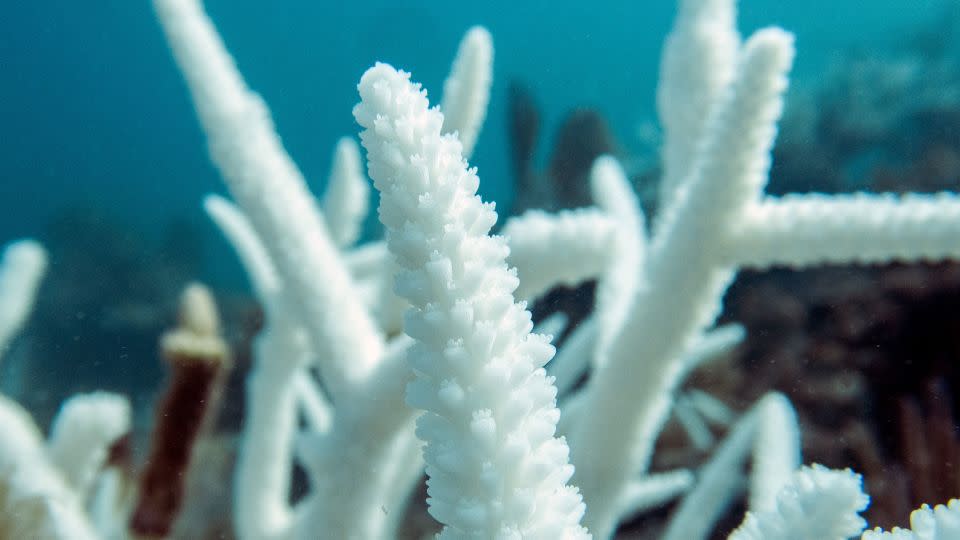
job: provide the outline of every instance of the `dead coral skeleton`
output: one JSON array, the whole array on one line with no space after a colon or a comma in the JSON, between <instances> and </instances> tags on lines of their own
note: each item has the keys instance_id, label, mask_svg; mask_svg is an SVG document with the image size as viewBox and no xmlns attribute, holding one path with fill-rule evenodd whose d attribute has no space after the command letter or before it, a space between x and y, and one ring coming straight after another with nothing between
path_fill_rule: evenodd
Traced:
<instances>
[{"instance_id":1,"label":"dead coral skeleton","mask_svg":"<svg viewBox=\"0 0 960 540\"><path fill-rule=\"evenodd\" d=\"M613 159L598 159L590 174L595 207L576 211L522 215L504 229L509 240L488 237L492 211L474 196L479 180L466 163L488 99L493 46L486 30L472 29L463 41L439 111L427 109L426 95L403 73L378 64L361 81L357 119L366 127L370 175L395 198L381 214L391 231L390 249L406 269L399 271L382 243L351 248L362 188L338 188L327 195L351 210L328 222L279 140L263 100L248 89L198 0L154 0L156 11L191 94L212 155L239 207L219 198L208 199L208 210L237 248L265 308L268 326L258 342L257 365L248 382L250 407L237 472L235 522L241 538L310 538L319 532L335 538L387 538L397 536L400 516L423 469L420 437L427 438L427 471L433 479L477 478L473 484L431 480L431 513L445 525L443 537L551 537L550 516L563 516L564 534L584 536L579 520L599 539L613 536L618 522L656 500L690 487L667 529L667 539L704 538L742 483L741 462L754 453L747 519L731 538L847 538L861 533L866 502L857 474L814 466L799 470L798 436L789 401L771 393L738 420L695 480L688 470L667 478L647 474L654 442L674 404L676 388L692 367L707 357L722 296L739 267L954 258L960 256L960 203L954 194L894 197L879 195L766 197L763 192L793 53L792 36L777 27L760 30L741 43L732 0L683 0L664 53L658 103L664 130L664 170L658 216L649 235L631 187ZM546 338L530 333L529 316L515 297L533 297L556 283L600 277L595 322L584 325L579 354L558 355L556 368L591 375L556 408L557 389L541 369L553 352ZM960 503L915 512L914 525L944 540L956 534ZM301 502L288 503L293 460L305 466L312 490ZM388 283L396 273L398 286L414 304L405 327L417 340L398 334L403 303L390 294ZM402 401L413 371L408 404L451 413L414 423L415 411ZM511 395L494 409L485 405L509 388L536 389L537 396ZM538 507L532 493L552 485L555 506ZM354 165L337 167L343 182L365 182ZM482 383L464 393L466 373L480 370ZM437 234L429 238L407 223L416 221ZM448 334L462 336L440 344L430 340ZM340 158L356 161L358 153L344 149ZM525 259L524 246L544 254ZM467 295L450 301L451 291Z\"/></svg>"}]
</instances>

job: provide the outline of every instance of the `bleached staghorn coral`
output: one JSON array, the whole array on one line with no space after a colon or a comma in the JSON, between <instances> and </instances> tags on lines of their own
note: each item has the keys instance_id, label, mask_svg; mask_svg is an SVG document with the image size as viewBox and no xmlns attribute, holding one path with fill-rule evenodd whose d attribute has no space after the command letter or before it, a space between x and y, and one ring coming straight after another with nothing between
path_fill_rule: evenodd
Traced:
<instances>
[{"instance_id":1,"label":"bleached staghorn coral","mask_svg":"<svg viewBox=\"0 0 960 540\"><path fill-rule=\"evenodd\" d=\"M725 439L714 451L707 463L700 468L696 485L683 499L673 514L662 540L685 540L707 537L716 522L740 494L743 483L742 465L753 447L748 509L752 512L767 508L775 502L775 496L786 484L789 477L800 465L799 432L793 407L785 397L777 393L769 393L754 404L730 429ZM758 498L769 495L770 500Z\"/></svg>"},{"instance_id":2,"label":"bleached staghorn coral","mask_svg":"<svg viewBox=\"0 0 960 540\"><path fill-rule=\"evenodd\" d=\"M32 240L26 239L8 244L4 249L2 261L0 261L0 360L1 360L14 336L18 333L32 310L39 285L47 265L47 253L40 244Z\"/></svg>"},{"instance_id":3,"label":"bleached staghorn coral","mask_svg":"<svg viewBox=\"0 0 960 540\"><path fill-rule=\"evenodd\" d=\"M90 540L100 537L84 510L95 478L106 461L109 447L130 430L130 405L124 397L106 393L93 393L74 396L64 403L54 420L49 440L45 442L29 413L7 397L0 396L0 538L38 538ZM4 345L14 338L32 310L36 292L46 266L46 251L33 240L22 240L8 245L0 267L0 333Z\"/></svg>"},{"instance_id":4,"label":"bleached staghorn coral","mask_svg":"<svg viewBox=\"0 0 960 540\"><path fill-rule=\"evenodd\" d=\"M613 251L612 246L615 221L596 208L583 208L552 214L540 211L529 211L518 217L508 220L502 232L509 242L511 249L508 259L510 265L518 269L519 286L514 295L522 299L533 299L545 293L555 284L576 285L588 277L595 276L605 269ZM562 245L567 249L557 249Z\"/></svg>"},{"instance_id":5,"label":"bleached staghorn coral","mask_svg":"<svg viewBox=\"0 0 960 540\"><path fill-rule=\"evenodd\" d=\"M572 458L577 470L573 481L581 487L588 510L584 521L597 537L610 537L617 521L616 501L631 475L647 470L654 439L671 407L671 397L683 373L682 355L719 313L721 298L739 266L810 265L824 262L910 260L960 256L960 246L954 240L960 232L960 203L954 195L912 196L896 200L870 195L835 197L802 196L780 199L763 198L772 146L793 51L792 36L777 28L758 31L732 54L677 52L675 47L708 48L717 41L725 51L736 35L733 0L684 0L664 58L662 90L683 85L696 101L708 104L702 125L690 121L683 110L668 104L660 106L669 150L688 155L686 160L668 160L667 177L676 183L666 190L638 278L638 288L603 361L599 362L585 390L582 414L590 422L578 422L570 434ZM688 76L703 71L716 71L715 76ZM671 132L688 134L681 140L671 140ZM728 84L716 84L731 71ZM673 62L692 62L696 65L673 66Z\"/></svg>"},{"instance_id":6,"label":"bleached staghorn coral","mask_svg":"<svg viewBox=\"0 0 960 540\"><path fill-rule=\"evenodd\" d=\"M82 501L70 488L46 455L41 434L29 414L13 401L0 395L0 427L3 431L3 439L0 445L0 529L7 538L37 538L95 540L97 535L83 511Z\"/></svg>"},{"instance_id":7,"label":"bleached staghorn coral","mask_svg":"<svg viewBox=\"0 0 960 540\"><path fill-rule=\"evenodd\" d=\"M862 477L849 470L833 470L817 465L801 468L788 480L770 505L761 510L748 512L743 524L729 536L729 540L846 540L860 535L861 540L953 540L960 537L960 499L952 499L947 505L938 505L932 509L926 504L914 511L910 518L912 531L896 527L890 532L883 532L879 528L861 533L867 522L858 514L869 505L869 497L862 491Z\"/></svg>"},{"instance_id":8,"label":"bleached staghorn coral","mask_svg":"<svg viewBox=\"0 0 960 540\"><path fill-rule=\"evenodd\" d=\"M878 529L865 532L862 536L862 540L952 540L960 537L960 499L953 499L946 505L937 505L931 509L927 504L911 513L910 520L911 530L906 530L896 527L891 532L884 532Z\"/></svg>"},{"instance_id":9,"label":"bleached staghorn coral","mask_svg":"<svg viewBox=\"0 0 960 540\"><path fill-rule=\"evenodd\" d=\"M759 540L796 539L843 540L855 536L863 530L866 522L857 514L868 506L869 499L861 490L859 476L849 471L835 471L817 465L799 470L777 496L775 503L771 508L756 514L748 514L743 524L729 536L729 540Z\"/></svg>"},{"instance_id":10,"label":"bleached staghorn coral","mask_svg":"<svg viewBox=\"0 0 960 540\"><path fill-rule=\"evenodd\" d=\"M639 430L639 437L629 442L630 433L616 437L617 444L604 437L584 437L588 445L614 447L628 462L635 458L630 442L640 443L640 469L669 404L669 395L683 373L679 357L689 346L688 342L712 320L728 280L732 278L731 263L762 266L775 263L812 264L827 261L869 261L956 256L957 248L949 240L957 232L956 199L951 194L934 197L911 196L900 200L867 195L821 199L815 196L753 203L765 181L766 164L792 48L786 35L773 30L756 35L744 48L729 59L742 64L732 87L704 93L713 110L713 129L681 142L695 158L686 160L694 166L685 182L679 182L677 201L666 201L650 256L667 254L666 260L637 269L642 294L633 299L631 318L646 311L645 323L662 319L674 325L663 338L644 326L624 326L619 336L631 331L651 340L654 347L671 347L676 359L652 362L653 370L665 369L647 380L655 384L667 383L659 390L650 392L647 398L653 400ZM686 2L675 34L683 35L688 24L699 25L726 9L719 20L733 23L732 2ZM675 293L693 293L676 307L668 299L637 308L642 301ZM605 464L617 481L599 483L614 489L632 468ZM593 433L617 431L617 410L608 415L590 416L607 422ZM636 387L606 394L607 402L616 407L615 401L637 393ZM743 180L729 193L718 193L721 178ZM649 269L658 266L659 296L651 291ZM817 231L835 230L843 233L830 236L832 242L821 242ZM701 254L689 250L697 246L696 237L708 244ZM693 188L710 181L714 187L692 195ZM620 496L614 496L597 506L613 508ZM636 380L618 373L622 385L633 385ZM763 229L764 216L772 216L769 230ZM592 460L603 462L608 455L600 451ZM704 140L711 142L705 151L697 150ZM733 27L720 29L728 35L736 35ZM760 489L755 497L759 502L765 497ZM680 268L693 260L692 270ZM610 512L610 522L615 521L617 512ZM638 348L629 348L634 358ZM715 65L698 69L718 69Z\"/></svg>"},{"instance_id":11,"label":"bleached staghorn coral","mask_svg":"<svg viewBox=\"0 0 960 540\"><path fill-rule=\"evenodd\" d=\"M110 447L129 432L131 427L131 411L129 402L125 397L107 392L74 395L63 403L52 425L47 447L50 458L60 471L68 485L85 501L90 494L95 480L107 460Z\"/></svg>"},{"instance_id":12,"label":"bleached staghorn coral","mask_svg":"<svg viewBox=\"0 0 960 540\"><path fill-rule=\"evenodd\" d=\"M278 141L262 101L245 87L231 59L197 2L190 0L156 0L155 5L178 62L184 72L211 147L211 155L223 173L243 213L233 212L225 204L214 203L221 222L232 222L233 238L243 237L247 252L259 251L266 256L245 257L262 275L276 274L276 287L264 298L271 327L287 327L295 334L300 326L310 341L308 348L273 349L271 353L292 353L290 358L258 358L258 368L249 382L252 412L247 427L237 476L245 492L237 497L237 527L242 537L277 538L314 535L318 527L333 537L389 537L403 507L405 495L420 472L419 443L413 435L409 409L399 404L407 372L400 359L409 342L405 337L388 344L369 324L376 309L366 312L363 297L377 301L376 287L358 289L346 270L352 254L340 259L300 175ZM326 414L330 412L310 381L299 374L303 369L281 365L307 354L319 362L323 382L336 406L323 424L327 429L304 434L297 443L297 454L311 475L312 494L294 509L286 503L289 466L262 465L257 458L277 458L289 452L293 409L288 384L297 386L301 405L311 402ZM459 119L444 128L467 134L477 132L489 89L492 54L488 33L474 28L463 41L449 84L451 117ZM393 325L389 318L396 310L380 306L382 328ZM376 267L367 258L364 251L359 268ZM266 260L272 271L262 271ZM266 376L287 373L280 379ZM279 366L264 368L268 362Z\"/></svg>"},{"instance_id":13,"label":"bleached staghorn coral","mask_svg":"<svg viewBox=\"0 0 960 540\"><path fill-rule=\"evenodd\" d=\"M328 235L317 225L338 223L345 220L322 220L303 186L303 180L279 145L259 98L244 87L234 64L195 0L157 0L157 10L194 97L215 158L243 210L239 211L221 199L212 199L207 207L239 250L267 311L268 329L258 345L258 364L248 383L251 404L241 451L235 512L238 532L244 538L280 538L313 535L318 528L335 537L389 537L401 513L407 493L420 473L419 443L413 435L410 411L401 404L406 368L399 360L410 341L404 337L389 343L365 376L341 377L336 362L355 362L357 351L347 354L349 343L316 345L318 341L338 341L351 325L350 314L369 306L386 332L399 327L398 302L379 292L391 267L385 250L375 245L345 252L343 259L315 246L296 247ZM461 133L476 133L489 92L491 51L488 33L473 28L462 43L448 87L456 93L447 105L459 120L443 127ZM295 403L316 429L299 437L296 453L312 476L312 495L292 509L287 502ZM348 268L363 278L349 291L328 291L345 281L325 283L326 275L317 271L321 252L333 257L322 264ZM304 371L306 360L319 356L323 381L337 405L332 409ZM337 320L312 321L302 304L313 310L329 302L328 310ZM382 339L366 333L363 323L352 339ZM305 280L312 271L318 292ZM550 288L552 280L543 278L540 286ZM289 239L301 229L306 238ZM342 302L353 302L345 315ZM601 242L593 253L602 252L606 243ZM302 257L306 268L296 267Z\"/></svg>"},{"instance_id":14,"label":"bleached staghorn coral","mask_svg":"<svg viewBox=\"0 0 960 540\"><path fill-rule=\"evenodd\" d=\"M338 405L331 429L301 444L301 456L312 475L312 494L298 508L299 516L287 520L281 515L275 529L251 529L238 520L239 535L259 539L267 531L270 537L311 536L319 526L331 537L378 537L401 510L388 495L400 481L386 465L405 455L404 432L409 430L410 411L393 405L400 402L406 371L397 354L389 354L384 338L358 297L357 290L298 169L283 149L263 101L246 87L227 51L198 2L191 0L157 0L154 4L177 61L184 74L209 143L211 155L256 234L279 278L278 299L298 326L302 326L330 396ZM278 451L287 451L292 410L287 406L280 409L276 432L265 422L255 422L263 431L245 435L259 454L289 461L293 456L277 456ZM237 508L236 516L256 516L259 508L287 508L286 494L270 489L256 496L257 486L249 486L249 507ZM248 470L262 465L241 459L249 473L267 487L282 488L286 480L276 477L287 469L270 466L266 476ZM266 412L278 402L253 401L250 407ZM260 361L288 362L296 359L273 358ZM370 396L382 396L383 405ZM282 397L268 392L264 397ZM260 369L257 374L274 372Z\"/></svg>"},{"instance_id":15,"label":"bleached staghorn coral","mask_svg":"<svg viewBox=\"0 0 960 540\"><path fill-rule=\"evenodd\" d=\"M735 13L729 0L714 0L694 1L680 0L678 4L678 11L674 28L665 40L661 61L659 83L657 89L657 110L661 120L664 141L661 150L663 173L660 182L660 204L669 204L692 170L698 142L702 139L713 106L733 79L740 40L740 36L736 28Z\"/></svg>"},{"instance_id":16,"label":"bleached staghorn coral","mask_svg":"<svg viewBox=\"0 0 960 540\"><path fill-rule=\"evenodd\" d=\"M232 194L261 237L278 273L288 287L297 292L286 295L289 307L308 329L320 367L332 396L349 395L377 368L385 343L369 314L355 300L355 287L339 256L316 202L309 194L303 176L284 150L275 132L267 109L259 96L248 90L230 57L198 2L194 0L156 0L154 5L175 57L191 90L196 109L207 137L211 157L220 170Z\"/></svg>"},{"instance_id":17,"label":"bleached staghorn coral","mask_svg":"<svg viewBox=\"0 0 960 540\"><path fill-rule=\"evenodd\" d=\"M247 382L247 401L250 405L244 421L244 436L241 441L235 478L234 509L235 528L242 538L268 539L289 537L292 533L293 510L288 503L290 487L298 392L296 380L307 377L306 367L311 357L309 342L304 330L284 307L278 277L268 255L244 215L231 204L222 198L211 196L205 202L206 209L237 251L265 312L265 326L254 345L256 362ZM300 393L315 403L312 428L322 433L329 429L332 415L331 406L321 391L308 380L304 380Z\"/></svg>"},{"instance_id":18,"label":"bleached staghorn coral","mask_svg":"<svg viewBox=\"0 0 960 540\"><path fill-rule=\"evenodd\" d=\"M0 396L0 429L3 433L0 449L0 539L37 538L89 540L105 537L103 529L94 526L84 509L91 495L91 485L105 463L109 447L130 430L130 406L125 398L113 394L95 393L75 396L65 403L55 420L51 438L46 442L27 411L4 396ZM109 527L114 526L121 516L113 515Z\"/></svg>"},{"instance_id":19,"label":"bleached staghorn coral","mask_svg":"<svg viewBox=\"0 0 960 540\"><path fill-rule=\"evenodd\" d=\"M492 72L491 68L493 51L492 38L484 27L476 26L468 30L462 41L449 77L445 80L441 108L444 112L442 132L447 133L456 133L461 143L464 158L469 159L476 144L480 128L486 115L489 98L489 89L492 82Z\"/></svg>"},{"instance_id":20,"label":"bleached staghorn coral","mask_svg":"<svg viewBox=\"0 0 960 540\"><path fill-rule=\"evenodd\" d=\"M473 331L473 296L483 279L492 280L494 285L481 289L497 291L502 285L496 279L503 265L483 270L490 263L470 257L481 252L474 235L488 231L493 221L482 222L483 212L470 211L471 203L477 206L475 172L466 170L454 142L440 138L438 111L426 111L426 97L407 81L408 76L381 64L367 72L359 85L363 102L354 110L359 122L368 130L361 135L368 152L371 176L384 195L381 217L388 229L388 243L406 270L399 275L397 289L412 299L414 309L408 319L408 332L423 343L409 352L422 384L412 384L407 398L428 411L418 434L428 440L428 466L437 494L431 491L432 514L450 527L444 531L491 538L500 522L488 523L490 512L482 510L486 504L498 510L505 506L501 492L475 489L477 481L470 476L483 468L470 463L472 459L483 461L492 436L477 427L492 423L489 412L478 416L474 408L486 398L482 381L471 384L470 360L479 360L462 353L463 345L483 336L484 325ZM721 454L731 456L717 461L710 476L736 479L738 475L729 473L750 445L757 422L777 430L792 423L782 420L782 397L764 402L737 431L741 433ZM757 493L775 492L799 459L792 436L778 432L758 439L758 444L785 447L783 451L758 452ZM717 503L705 519L696 515L705 513L704 505L692 503L729 499L724 482L702 481L711 489L684 503L689 515L681 513L667 537L682 539L704 534L725 505ZM599 165L600 186L609 186L623 177L604 170L616 164ZM450 502L455 502L474 520L473 527L487 527L470 533ZM524 329L505 327L510 318L492 325L508 336ZM676 488L661 483L655 492L663 493ZM480 302L492 301L499 295L495 291L492 296L480 295ZM468 277L466 291L460 290L463 273ZM619 512L629 514L629 506L622 503ZM494 460L489 461L490 475L496 470ZM635 262L640 256L640 245L635 256L626 259ZM770 439L787 439L775 445L769 445ZM509 350L509 337L500 345ZM474 441L474 445L463 445L462 440Z\"/></svg>"},{"instance_id":21,"label":"bleached staghorn coral","mask_svg":"<svg viewBox=\"0 0 960 540\"><path fill-rule=\"evenodd\" d=\"M518 283L504 261L508 250L502 238L488 236L497 214L475 194L480 181L464 160L458 138L440 135L444 116L436 109L430 109L424 90L409 81L409 75L379 63L364 74L358 87L362 100L353 113L362 128L361 140L367 150L370 175L381 194L380 216L388 232L388 245L403 270L398 274L396 288L413 306L406 316L405 331L417 341L407 356L418 378L408 386L407 402L427 412L419 418L417 435L425 440L431 514L446 526L440 538L583 538L589 535L578 525L584 507L576 490L565 485L572 473L565 441L554 437L559 411L555 405L556 393L543 368L554 354L546 336L531 334L530 313L511 296Z\"/></svg>"},{"instance_id":22,"label":"bleached staghorn coral","mask_svg":"<svg viewBox=\"0 0 960 540\"><path fill-rule=\"evenodd\" d=\"M575 426L571 439L578 478L590 511L586 522L598 537L609 537L616 522L615 503L629 473L645 471L655 437L670 406L670 397L683 370L680 360L689 343L709 325L719 310L719 296L734 275L730 269L714 266L709 257L710 237L738 208L725 202L737 191L731 180L742 176L741 170L725 171L727 165L755 167L753 156L743 156L745 151L755 151L764 157L769 148L761 145L756 151L757 138L766 136L771 128L762 124L759 130L748 122L765 121L776 114L779 101L765 102L771 96L777 99L786 82L783 76L791 55L787 36L779 31L771 30L757 34L745 48L740 74L736 82L743 90L730 92L729 110L750 115L746 118L731 117L715 123L723 132L716 140L741 147L725 148L715 156L726 161L702 164L704 181L695 182L702 185L680 185L672 206L663 207L640 274L637 293L624 312L621 325L587 387L583 414L592 420ZM709 190L705 180L713 180L717 188ZM673 316L671 309L685 310Z\"/></svg>"},{"instance_id":23,"label":"bleached staghorn coral","mask_svg":"<svg viewBox=\"0 0 960 540\"><path fill-rule=\"evenodd\" d=\"M728 83L722 76L701 78L707 83L674 79L675 87L686 87L708 111L668 144L677 144L686 172L676 173L676 189L665 195L652 242L637 238L644 258L628 302L613 332L605 354L591 363L601 376L595 376L581 400L580 416L600 425L584 428L585 421L575 422L573 433L587 450L574 449L574 459L589 455L592 448L607 446L614 451L587 458L581 471L597 499L588 512L588 520L596 512L600 535L609 535L622 510L622 501L637 476L645 470L654 438L670 405L670 396L686 368L682 359L712 320L734 267L743 264L769 265L790 254L792 262L811 264L832 256L839 260L854 259L854 241L839 246L824 242L816 249L792 228L771 226L770 246L778 240L789 246L782 256L740 246L750 246L748 235L762 236L764 224L810 225L809 199L758 202L787 66L792 50L786 35L774 29L757 34L741 49L733 25L733 3L727 0L684 2L675 33L680 47L696 42L709 49L713 32L723 32L731 54L676 54L684 62L694 61L684 70L665 69L663 85L669 89L671 73L698 73L702 70L730 71ZM252 99L202 14L189 2L162 1L187 10L175 13L190 20L172 22L171 42L186 71L197 101L222 93L227 105ZM953 253L950 246L922 244L911 252L893 244L918 237L931 219L942 227L941 240L952 235L953 219L931 217L935 210L950 210L954 202L924 199L896 221L905 225L899 240L884 243L865 215L874 210L902 209L898 202L886 207L869 198L862 207L839 198L813 205L838 210L832 215L853 226L864 242L875 246L869 260L884 260L894 256L918 257ZM346 448L355 454L385 448L370 443L392 446L385 454L402 456L416 446L399 436L392 445L383 441L386 433L410 434L402 429L395 432L384 426L399 420L389 415L364 434L366 441L351 440L350 431L363 424L355 419L376 417L336 410L330 431L301 446L314 456L309 468L315 479L327 473L358 470L369 463L397 463L378 454L341 464L336 448ZM337 479L322 478L321 493L335 493L332 505L304 519L299 511L298 523L333 523L334 531L362 536L385 528L370 525L381 518L366 512L378 499L371 497L395 470L373 480L374 485L334 492ZM282 270L293 258L275 254L270 224L249 216L281 278L284 295L303 292L305 270ZM281 153L261 105L258 114L231 118L230 122L250 121L258 139L272 144L249 146L251 160L258 152ZM622 390L640 370L645 374L642 403L627 399L639 389L631 387L599 399L598 380L623 379L619 386L607 384L605 390ZM628 364L627 353L646 357L642 370L621 369ZM309 198L300 182L286 183L300 197ZM338 337L322 332L310 335L311 342ZM289 163L288 157L268 156L268 164ZM763 212L773 210L786 217L768 221ZM612 399L624 399L624 410L610 409ZM684 122L664 112L666 126ZM222 134L221 126L212 126L211 140ZM391 393L372 391L386 404ZM212 74L202 72L207 61L213 61ZM363 524L360 529L348 529L352 519ZM290 305L296 320L304 310ZM610 309L610 301L601 301L600 310ZM606 465L597 463L607 457L615 457ZM315 329L313 321L299 322ZM684 34L698 39L685 42ZM265 165L260 172L275 170ZM227 173L237 169L222 166ZM338 409L345 402L337 398Z\"/></svg>"},{"instance_id":24,"label":"bleached staghorn coral","mask_svg":"<svg viewBox=\"0 0 960 540\"><path fill-rule=\"evenodd\" d=\"M45 443L42 435L28 412L6 397L0 395L0 430L4 431L0 444L0 538L48 538L52 540L90 540L106 537L106 530L94 525L85 510L91 495L90 485L105 464L109 447L130 430L130 405L124 397L103 393L76 395L65 403L55 420L50 439ZM109 524L102 524L111 528L122 518L115 513Z\"/></svg>"},{"instance_id":25,"label":"bleached staghorn coral","mask_svg":"<svg viewBox=\"0 0 960 540\"><path fill-rule=\"evenodd\" d=\"M248 402L261 405L250 408L246 419L237 477L236 504L237 529L254 538L282 537L289 528L292 516L287 500L289 489L291 442L294 435L294 411L298 405L312 431L323 433L329 429L333 412L331 405L311 382L304 369L310 356L308 342L279 297L279 282L270 260L249 222L237 208L222 198L211 195L204 203L207 211L236 248L255 290L265 307L267 326L256 342L256 367L248 382ZM530 255L543 249L535 239L563 237L598 238L597 242L589 244L587 272L595 272L608 243L603 233L610 230L608 220L598 215L575 215L556 218L547 217L535 227L512 226L521 236L518 247L513 248L526 275L532 275L535 291L545 290L563 278L564 270L557 268L545 269L543 263ZM378 282L384 265L389 264L379 249L384 244L375 244L347 253L351 273ZM640 486L633 499L639 501L634 508L657 498L658 492L650 490L650 486ZM417 471L420 460L414 456L408 462L411 470ZM380 299L375 296L364 298L373 307ZM406 306L394 300L395 308Z\"/></svg>"},{"instance_id":26,"label":"bleached staghorn coral","mask_svg":"<svg viewBox=\"0 0 960 540\"><path fill-rule=\"evenodd\" d=\"M324 218L331 235L337 245L341 247L351 247L359 238L362 232L361 225L368 212L370 185L363 174L357 143L351 138L345 136L337 142L326 190L322 201Z\"/></svg>"}]
</instances>

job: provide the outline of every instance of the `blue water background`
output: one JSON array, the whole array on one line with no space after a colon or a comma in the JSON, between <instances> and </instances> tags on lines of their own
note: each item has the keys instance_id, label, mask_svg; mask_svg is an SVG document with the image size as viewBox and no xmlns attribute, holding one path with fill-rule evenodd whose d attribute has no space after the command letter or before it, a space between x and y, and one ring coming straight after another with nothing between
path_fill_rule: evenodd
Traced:
<instances>
[{"instance_id":1,"label":"blue water background","mask_svg":"<svg viewBox=\"0 0 960 540\"><path fill-rule=\"evenodd\" d=\"M549 139L561 115L580 104L599 108L627 149L636 143L636 125L654 117L654 94L661 43L673 17L674 3L660 0L571 2L502 0L472 3L369 0L365 2L211 0L205 5L251 87L266 98L285 144L317 194L322 192L336 138L358 132L349 111L357 100L355 85L364 69L379 59L411 71L436 100L461 35L470 25L480 23L491 29L496 48L494 89L488 118L473 161L480 168L482 195L508 207L512 198L505 133L505 98L508 81L517 78L533 90L544 112L543 134ZM205 193L225 191L212 166L184 85L174 65L148 2L111 0L100 2L7 0L0 21L0 242L37 234L60 209L79 204L109 216L150 238L175 218L195 222L208 250L202 277L242 288L244 281L234 257L203 214L200 204ZM797 34L796 78L815 79L836 52L852 48L867 50L895 48L908 30L940 15L943 2L920 0L823 1L743 0L740 5L740 29L745 34L763 25L779 24Z\"/></svg>"}]
</instances>

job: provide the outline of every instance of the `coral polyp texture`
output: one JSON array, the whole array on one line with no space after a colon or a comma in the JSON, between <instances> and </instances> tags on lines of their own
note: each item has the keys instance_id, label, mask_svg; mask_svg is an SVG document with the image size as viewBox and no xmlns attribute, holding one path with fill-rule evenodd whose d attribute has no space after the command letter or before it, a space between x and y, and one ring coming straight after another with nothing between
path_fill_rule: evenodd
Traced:
<instances>
[{"instance_id":1,"label":"coral polyp texture","mask_svg":"<svg viewBox=\"0 0 960 540\"><path fill-rule=\"evenodd\" d=\"M909 529L865 531L867 499L858 473L803 464L796 413L786 396L771 391L739 415L706 392L680 389L690 371L727 353L745 338L740 325L715 326L726 290L741 268L959 259L960 198L954 193L768 196L764 191L794 54L794 36L781 28L762 28L743 40L736 27L735 0L682 0L663 51L657 100L663 133L662 174L656 215L647 221L623 167L614 156L599 156L588 173L592 205L574 210L532 211L505 221L501 236L491 235L498 214L477 195L481 175L467 163L485 119L493 71L492 35L480 26L466 31L437 108L410 74L376 62L359 80L360 103L354 108L387 239L357 245L369 191L359 149L351 136L338 142L327 190L318 200L283 146L263 99L248 87L199 0L153 0L153 5L206 137L211 157L234 200L211 194L203 206L236 251L266 315L246 384L246 406L233 483L233 530L243 540L384 539L416 536L405 516L421 507L411 500L426 472L428 510L444 539L612 539L623 522L679 498L662 534L666 540L705 540L745 493L746 517L729 539L959 539L960 501L933 501L913 513ZM168 536L183 494L182 479L147 468L155 492L142 491L136 508L106 458L108 448L130 428L125 400L96 394L67 403L47 444L27 413L9 399L0 399L0 528L19 538L131 538L141 534ZM165 342L175 373L165 407L191 412L182 437L170 442L170 422L158 416L159 438L177 453L162 463L175 476L187 469L206 409L187 400L210 401L226 353L209 296L189 289L184 300L198 307ZM41 247L25 241L9 247L0 272L0 355L27 317L44 266ZM572 330L557 316L535 328L525 304L557 286L592 280L598 281L594 312ZM693 446L708 455L700 468L650 472L657 439L671 414L684 427ZM201 397L178 391L177 373L202 367ZM308 476L306 494L293 496L295 464ZM726 436L716 443L707 424L723 426ZM566 330L570 336L556 350L552 334Z\"/></svg>"},{"instance_id":2,"label":"coral polyp texture","mask_svg":"<svg viewBox=\"0 0 960 540\"><path fill-rule=\"evenodd\" d=\"M387 244L402 269L396 277L396 292L412 304L404 323L405 332L416 340L407 355L417 379L407 389L407 404L426 411L417 422L417 436L427 442L424 452L429 489L430 513L446 526L440 538L587 538L587 532L578 524L584 509L578 491L566 484L572 474L566 442L553 436L561 412L556 408L556 390L543 369L554 353L549 337L532 333L531 314L512 297L519 281L504 261L509 250L503 237L489 236L497 214L475 194L480 180L463 158L461 143L455 135L441 135L443 116L438 109L430 109L425 93L408 75L379 63L362 76L359 89L362 101L354 110L368 158L370 175L381 194L380 217L387 230Z\"/></svg>"}]
</instances>

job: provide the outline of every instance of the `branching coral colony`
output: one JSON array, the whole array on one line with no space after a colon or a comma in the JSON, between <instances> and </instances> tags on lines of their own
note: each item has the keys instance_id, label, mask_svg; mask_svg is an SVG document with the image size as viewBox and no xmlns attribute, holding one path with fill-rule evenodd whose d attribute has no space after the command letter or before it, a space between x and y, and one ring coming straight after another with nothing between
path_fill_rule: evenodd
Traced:
<instances>
[{"instance_id":1,"label":"branching coral colony","mask_svg":"<svg viewBox=\"0 0 960 540\"><path fill-rule=\"evenodd\" d=\"M479 177L466 163L484 118L492 70L492 43L485 29L472 28L461 44L439 108L429 108L426 93L403 72L377 63L359 81L361 101L355 110L388 241L354 247L368 192L354 141L341 140L322 210L281 145L263 101L247 88L198 0L154 0L156 11L193 98L214 161L237 203L211 195L204 206L239 253L268 317L247 387L248 408L236 474L235 531L245 539L396 538L404 508L425 466L429 479L429 511L443 526L441 538L610 538L619 521L684 493L664 536L673 540L705 538L743 484L742 462L752 453L747 516L733 539L960 539L960 501L913 512L910 530L862 532L866 524L858 514L869 503L855 472L800 466L798 431L791 404L782 396L770 393L736 421L702 470L648 474L654 442L671 409L679 416L718 413L707 395L673 399L681 380L692 368L743 339L740 327L712 328L725 290L739 267L960 258L960 200L953 194L765 197L763 190L793 53L792 36L777 28L762 29L741 42L733 0L683 0L663 54L658 104L665 136L660 210L649 234L631 188L613 157L599 158L590 176L595 207L554 214L530 212L506 223L503 237L489 236L497 214L476 195ZM123 538L130 508L114 507L115 520L90 519L83 500L103 462L104 448L130 426L124 403L93 395L84 406L67 406L46 449L27 414L7 399L0 403L0 529L11 538ZM601 280L595 312L556 354L548 336L536 334L524 303L558 283L575 283L591 277ZM9 246L0 277L0 335L5 343L23 321L43 263L42 249L29 242ZM310 493L294 505L289 502L291 469L297 460L310 474ZM591 376L581 389L572 384L588 370Z\"/></svg>"}]
</instances>

